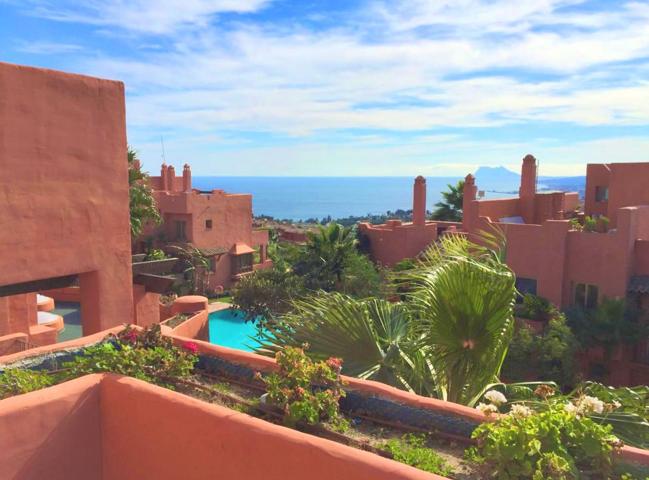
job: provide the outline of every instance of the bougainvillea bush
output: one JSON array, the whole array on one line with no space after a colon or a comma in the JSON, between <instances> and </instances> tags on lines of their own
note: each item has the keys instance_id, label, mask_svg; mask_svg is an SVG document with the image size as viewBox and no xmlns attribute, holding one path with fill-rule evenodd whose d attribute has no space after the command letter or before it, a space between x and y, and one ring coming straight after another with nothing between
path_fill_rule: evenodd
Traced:
<instances>
[{"instance_id":1,"label":"bougainvillea bush","mask_svg":"<svg viewBox=\"0 0 649 480\"><path fill-rule=\"evenodd\" d=\"M162 336L159 325L156 324L147 329L139 331L128 327L105 342L85 348L82 353L63 365L64 373L68 378L74 378L91 373L110 372L129 376L142 380L173 388L173 379L186 377L191 374L197 359L195 354L194 344L190 342L182 348L175 347L170 339Z\"/></svg>"},{"instance_id":2,"label":"bougainvillea bush","mask_svg":"<svg viewBox=\"0 0 649 480\"><path fill-rule=\"evenodd\" d=\"M342 421L339 411L339 401L345 394L340 373L342 366L342 360L335 358L330 358L326 361L313 362L305 353L306 344L303 348L287 347L277 353L275 357L278 365L278 371L263 377L258 374L258 378L266 384L267 392L267 399L270 404L284 410L284 422L288 425L293 425L302 421L313 425L325 419L335 424Z\"/></svg>"}]
</instances>

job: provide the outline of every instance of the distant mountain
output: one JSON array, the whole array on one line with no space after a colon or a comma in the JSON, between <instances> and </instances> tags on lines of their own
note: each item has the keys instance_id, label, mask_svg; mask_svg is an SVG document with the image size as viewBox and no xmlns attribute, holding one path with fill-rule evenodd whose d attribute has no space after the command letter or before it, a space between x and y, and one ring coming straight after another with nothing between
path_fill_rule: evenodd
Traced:
<instances>
[{"instance_id":1,"label":"distant mountain","mask_svg":"<svg viewBox=\"0 0 649 480\"><path fill-rule=\"evenodd\" d=\"M478 168L474 175L479 189L489 192L510 193L517 194L520 184L520 174L512 171L504 167L491 167L483 166ZM538 176L538 191L556 190L563 191L578 191L582 199L584 197L586 180L585 176L564 177L542 176Z\"/></svg>"},{"instance_id":2,"label":"distant mountain","mask_svg":"<svg viewBox=\"0 0 649 480\"><path fill-rule=\"evenodd\" d=\"M502 166L498 167L494 167L480 166L474 174L478 188L481 190L496 192L511 193L517 193L520 182L520 175Z\"/></svg>"},{"instance_id":3,"label":"distant mountain","mask_svg":"<svg viewBox=\"0 0 649 480\"><path fill-rule=\"evenodd\" d=\"M518 182L520 178L519 174L508 169L502 166L496 167L481 166L477 170L474 175L476 178L477 182L485 183L506 182Z\"/></svg>"}]
</instances>

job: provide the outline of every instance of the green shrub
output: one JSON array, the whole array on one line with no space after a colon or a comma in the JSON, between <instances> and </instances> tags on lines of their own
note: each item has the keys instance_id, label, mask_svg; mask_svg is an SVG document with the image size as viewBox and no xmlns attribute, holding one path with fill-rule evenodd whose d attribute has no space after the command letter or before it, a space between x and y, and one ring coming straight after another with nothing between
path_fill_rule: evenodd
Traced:
<instances>
[{"instance_id":1,"label":"green shrub","mask_svg":"<svg viewBox=\"0 0 649 480\"><path fill-rule=\"evenodd\" d=\"M598 224L597 219L594 218L590 216L585 216L584 219L583 227L583 231L588 232L596 232L597 230Z\"/></svg>"},{"instance_id":2,"label":"green shrub","mask_svg":"<svg viewBox=\"0 0 649 480\"><path fill-rule=\"evenodd\" d=\"M572 387L575 383L578 369L575 358L578 344L563 315L559 314L548 322L547 326L541 334L536 334L524 325L519 325L510 344L501 372L502 377L509 382L517 382L537 380L552 381L563 387Z\"/></svg>"},{"instance_id":3,"label":"green shrub","mask_svg":"<svg viewBox=\"0 0 649 480\"><path fill-rule=\"evenodd\" d=\"M598 398L607 404L616 407L599 415L591 415L591 418L599 423L605 423L613 426L613 433L626 443L636 447L649 449L649 386L644 385L633 387L613 387L594 382L585 382L577 387L571 394L572 397L585 395Z\"/></svg>"},{"instance_id":4,"label":"green shrub","mask_svg":"<svg viewBox=\"0 0 649 480\"><path fill-rule=\"evenodd\" d=\"M611 425L601 425L559 402L550 404L546 410L538 412L531 412L524 407L513 409L508 415L504 415L494 421L481 424L474 432L472 436L477 442L477 446L468 451L468 456L487 477L503 479L528 479L541 480L549 478L566 480L583 478L582 473L588 478L612 479L614 452L621 446L621 442L611 433L612 429Z\"/></svg>"},{"instance_id":5,"label":"green shrub","mask_svg":"<svg viewBox=\"0 0 649 480\"><path fill-rule=\"evenodd\" d=\"M241 279L232 290L232 303L235 308L244 312L247 320L256 320L261 319L271 321L275 318L290 311L292 307L292 301L306 294L303 279L294 274L289 268L276 265L272 268L257 271Z\"/></svg>"},{"instance_id":6,"label":"green shrub","mask_svg":"<svg viewBox=\"0 0 649 480\"><path fill-rule=\"evenodd\" d=\"M639 310L622 299L605 299L594 309L584 309L580 307L573 307L566 311L567 322L570 328L574 333L579 345L583 349L595 348L600 347L604 352L604 360L598 364L591 364L590 378L602 378L606 376L610 359L616 347L624 345L634 345L648 334L647 326L640 321L640 314Z\"/></svg>"},{"instance_id":7,"label":"green shrub","mask_svg":"<svg viewBox=\"0 0 649 480\"><path fill-rule=\"evenodd\" d=\"M109 341L85 348L82 353L70 361L63 364L64 370L64 380L92 373L109 372L120 374L169 387L173 387L173 378L182 378L190 375L197 360L195 355L197 348L195 344L188 342L182 349L174 346L170 339L161 336L160 326L157 324L141 332L127 327Z\"/></svg>"},{"instance_id":8,"label":"green shrub","mask_svg":"<svg viewBox=\"0 0 649 480\"><path fill-rule=\"evenodd\" d=\"M157 249L151 249L146 255L146 261L162 260L166 258L167 258L167 256L163 250Z\"/></svg>"},{"instance_id":9,"label":"green shrub","mask_svg":"<svg viewBox=\"0 0 649 480\"><path fill-rule=\"evenodd\" d=\"M516 310L516 314L520 317L538 321L548 321L552 318L556 317L559 313L556 307L548 300L539 296L531 294L524 294L522 305L519 305Z\"/></svg>"},{"instance_id":10,"label":"green shrub","mask_svg":"<svg viewBox=\"0 0 649 480\"><path fill-rule=\"evenodd\" d=\"M266 385L269 403L283 410L285 423L292 426L301 421L314 425L322 420L329 420L335 424L340 421L339 408L339 399L345 395L340 374L342 363L339 359L331 358L325 362L315 362L306 356L303 348L287 347L276 354L276 359L279 370L265 377L258 376Z\"/></svg>"},{"instance_id":11,"label":"green shrub","mask_svg":"<svg viewBox=\"0 0 649 480\"><path fill-rule=\"evenodd\" d=\"M26 393L44 388L50 386L54 383L53 378L46 372L37 371L26 369L12 368L0 373L0 400L9 397Z\"/></svg>"},{"instance_id":12,"label":"green shrub","mask_svg":"<svg viewBox=\"0 0 649 480\"><path fill-rule=\"evenodd\" d=\"M398 439L393 439L388 441L383 447L393 455L393 459L400 462L437 475L447 476L453 473L452 469L443 458L432 449L426 447L426 439L425 435L407 434Z\"/></svg>"}]
</instances>

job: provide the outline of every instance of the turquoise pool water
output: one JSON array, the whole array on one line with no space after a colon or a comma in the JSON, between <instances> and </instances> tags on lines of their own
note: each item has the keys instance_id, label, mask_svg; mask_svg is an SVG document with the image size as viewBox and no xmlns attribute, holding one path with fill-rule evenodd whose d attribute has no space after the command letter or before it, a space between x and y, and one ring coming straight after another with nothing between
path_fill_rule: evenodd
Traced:
<instances>
[{"instance_id":1,"label":"turquoise pool water","mask_svg":"<svg viewBox=\"0 0 649 480\"><path fill-rule=\"evenodd\" d=\"M259 331L253 322L245 322L243 313L235 309L227 309L209 313L209 341L214 344L246 351L253 351L252 346L257 345L250 337L257 337Z\"/></svg>"}]
</instances>

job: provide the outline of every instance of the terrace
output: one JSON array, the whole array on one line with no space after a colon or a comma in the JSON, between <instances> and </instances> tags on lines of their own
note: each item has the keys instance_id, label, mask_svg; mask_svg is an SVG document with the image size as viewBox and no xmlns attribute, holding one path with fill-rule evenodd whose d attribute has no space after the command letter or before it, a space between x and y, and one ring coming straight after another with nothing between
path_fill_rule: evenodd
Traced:
<instances>
[{"instance_id":1,"label":"terrace","mask_svg":"<svg viewBox=\"0 0 649 480\"><path fill-rule=\"evenodd\" d=\"M475 409L411 394L379 383L344 377L346 396L340 403L345 417L355 420L349 429L335 431L325 426L298 424L294 430L283 426L280 412L258 401L264 389L254 373L261 372L266 376L278 369L277 363L270 358L195 341L191 345L199 360L191 377L164 377L167 386L175 391L122 375L100 373L81 376L57 385L0 401L0 430L13 433L0 436L0 475L4 478L141 478L204 478L217 472L227 478L254 479L332 478L439 479L444 478L389 459L394 457L406 462L389 442L408 432L430 434L427 444L446 464L445 474L454 479L477 478L463 459L463 449L471 444L471 432L488 418ZM44 372L71 368L65 362L84 354L82 348L99 342L123 329L117 328L87 338L0 358L0 368L26 368ZM649 452L624 446L616 462L619 470L645 475L649 472ZM185 346L190 339L168 334L174 345ZM85 452L73 461L60 461L72 451Z\"/></svg>"}]
</instances>

